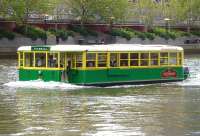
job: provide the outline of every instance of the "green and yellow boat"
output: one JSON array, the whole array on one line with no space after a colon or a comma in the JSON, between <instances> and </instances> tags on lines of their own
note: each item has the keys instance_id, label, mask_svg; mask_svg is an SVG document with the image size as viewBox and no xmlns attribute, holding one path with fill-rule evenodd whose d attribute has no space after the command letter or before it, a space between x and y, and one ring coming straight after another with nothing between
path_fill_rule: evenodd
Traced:
<instances>
[{"instance_id":1,"label":"green and yellow boat","mask_svg":"<svg viewBox=\"0 0 200 136\"><path fill-rule=\"evenodd\" d=\"M79 85L106 86L113 85L130 84L153 83L180 81L186 79L189 73L187 69L183 67L184 55L183 48L175 46L163 45L151 45L129 44L112 44L108 45L65 45L39 46L23 46L18 48L18 60L19 80L22 81L39 80L47 81L66 82Z\"/></svg>"}]
</instances>

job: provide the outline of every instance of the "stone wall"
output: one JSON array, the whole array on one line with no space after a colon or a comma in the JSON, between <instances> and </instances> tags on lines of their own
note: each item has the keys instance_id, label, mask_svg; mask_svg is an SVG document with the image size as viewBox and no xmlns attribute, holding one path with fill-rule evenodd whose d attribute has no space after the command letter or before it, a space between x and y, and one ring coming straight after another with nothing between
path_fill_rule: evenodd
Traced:
<instances>
[{"instance_id":1,"label":"stone wall","mask_svg":"<svg viewBox=\"0 0 200 136\"><path fill-rule=\"evenodd\" d=\"M199 39L200 41L200 38L196 36L193 36L189 37L180 37L174 40L170 39L168 40L162 39L164 38L157 37L153 40L149 40L149 39L142 40L139 38L133 38L130 40L126 40L125 38L117 37L116 38L116 43L127 44L164 44L171 45L175 45L179 46L180 45L184 45L186 40Z\"/></svg>"},{"instance_id":2,"label":"stone wall","mask_svg":"<svg viewBox=\"0 0 200 136\"><path fill-rule=\"evenodd\" d=\"M80 39L84 40L83 43L84 44L91 44L100 43L100 42L103 38L105 41L105 43L112 43L131 44L164 44L181 46L187 51L191 51L200 52L200 43L196 44L185 44L184 42L189 39L191 40L194 39L199 39L200 41L200 38L195 36L189 37L184 37L178 38L175 40L166 40L162 38L158 37L157 37L153 40L147 40L149 39L143 40L142 40L139 38L132 38L131 40L127 40L123 38L119 37L110 37L110 39L108 35L101 35L98 37L89 37L85 38L81 36L71 37L67 37L69 38L65 41L59 40L59 44L65 44L67 45L78 44L78 43ZM20 36L15 36L17 37L13 40L9 40L5 38L4 38L0 40L0 56L3 56L16 55L17 48L21 46L34 45L44 45L44 41L39 39L35 41L34 41L29 38L24 37ZM55 45L56 43L56 37L54 36L50 36L49 38L48 36L47 43L49 45Z\"/></svg>"}]
</instances>

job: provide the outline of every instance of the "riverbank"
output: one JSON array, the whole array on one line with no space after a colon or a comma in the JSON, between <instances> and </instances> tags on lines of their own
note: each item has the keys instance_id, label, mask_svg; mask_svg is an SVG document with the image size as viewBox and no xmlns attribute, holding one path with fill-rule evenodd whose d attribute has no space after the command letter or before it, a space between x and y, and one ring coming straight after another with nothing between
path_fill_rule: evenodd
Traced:
<instances>
[{"instance_id":1,"label":"riverbank","mask_svg":"<svg viewBox=\"0 0 200 136\"><path fill-rule=\"evenodd\" d=\"M185 53L199 53L200 51L200 38L196 36L185 37L181 37L174 40L166 40L162 38L158 37L157 37L153 40L151 40L147 39L143 40L139 38L133 38L129 40L124 39L126 38L117 37L119 36L114 37L110 37L107 35L102 35L98 37L84 37L82 36L68 37L68 39L64 41L60 40L59 43L60 44L68 45L79 44L89 44L87 45L94 44L99 44L103 38L107 43L122 44L162 44L179 46L183 47L185 51ZM18 36L13 40L9 40L5 38L1 39L0 42L0 58L16 58L17 56L17 48L21 46L40 45L44 45L44 41L39 39L34 41L29 38ZM47 45L55 45L56 43L56 37L54 36L50 36L52 37L48 37L47 41ZM193 42L193 41L198 40L197 43ZM191 40L193 43L190 43Z\"/></svg>"}]
</instances>

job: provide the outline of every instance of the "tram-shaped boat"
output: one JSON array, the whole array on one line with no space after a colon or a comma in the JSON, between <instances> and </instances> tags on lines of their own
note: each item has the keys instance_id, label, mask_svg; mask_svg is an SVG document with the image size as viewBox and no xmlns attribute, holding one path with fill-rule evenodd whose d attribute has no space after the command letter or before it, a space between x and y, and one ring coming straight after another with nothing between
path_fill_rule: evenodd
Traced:
<instances>
[{"instance_id":1,"label":"tram-shaped boat","mask_svg":"<svg viewBox=\"0 0 200 136\"><path fill-rule=\"evenodd\" d=\"M159 82L165 82L180 81L186 79L189 73L187 69L186 71L183 66L184 56L183 50L181 47L165 45L151 45L129 44L111 44L109 45L63 45L41 46L23 46L18 49L18 60L19 80L21 81L36 80L40 79L44 81L48 81L67 82L74 84L81 85L92 85L103 86L125 84L154 83Z\"/></svg>"}]
</instances>

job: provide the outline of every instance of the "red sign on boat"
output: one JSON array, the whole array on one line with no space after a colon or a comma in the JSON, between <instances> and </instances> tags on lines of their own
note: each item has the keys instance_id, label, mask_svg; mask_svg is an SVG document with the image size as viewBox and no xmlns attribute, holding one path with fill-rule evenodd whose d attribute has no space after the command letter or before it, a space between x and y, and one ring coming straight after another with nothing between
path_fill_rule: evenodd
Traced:
<instances>
[{"instance_id":1,"label":"red sign on boat","mask_svg":"<svg viewBox=\"0 0 200 136\"><path fill-rule=\"evenodd\" d=\"M174 77L174 79L177 75L176 71L172 70L173 69L169 69L167 70L162 73L162 77L165 78Z\"/></svg>"}]
</instances>

